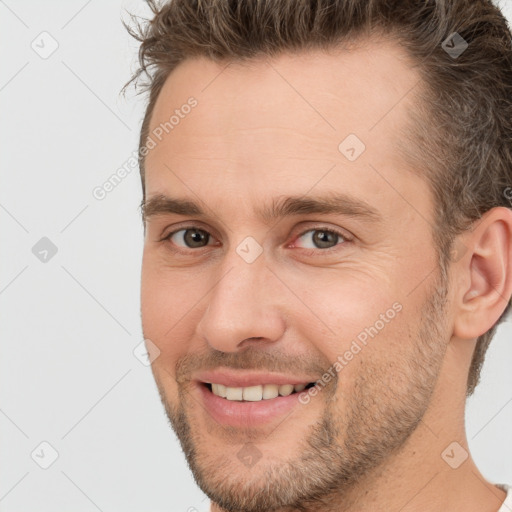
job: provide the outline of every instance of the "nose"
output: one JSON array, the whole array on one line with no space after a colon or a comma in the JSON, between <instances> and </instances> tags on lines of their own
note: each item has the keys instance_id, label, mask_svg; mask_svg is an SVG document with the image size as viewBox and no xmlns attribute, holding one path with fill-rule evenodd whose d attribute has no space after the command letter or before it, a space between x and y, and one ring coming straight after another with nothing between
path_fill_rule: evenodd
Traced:
<instances>
[{"instance_id":1,"label":"nose","mask_svg":"<svg viewBox=\"0 0 512 512\"><path fill-rule=\"evenodd\" d=\"M279 298L282 294L275 277L265 265L263 257L258 258L255 262L248 264L237 255L237 253L224 262L222 276L214 286L206 300L208 305L196 328L198 336L204 340L214 349L225 352L235 352L244 348L249 345L275 342L281 338L286 327L279 302Z\"/></svg>"}]
</instances>

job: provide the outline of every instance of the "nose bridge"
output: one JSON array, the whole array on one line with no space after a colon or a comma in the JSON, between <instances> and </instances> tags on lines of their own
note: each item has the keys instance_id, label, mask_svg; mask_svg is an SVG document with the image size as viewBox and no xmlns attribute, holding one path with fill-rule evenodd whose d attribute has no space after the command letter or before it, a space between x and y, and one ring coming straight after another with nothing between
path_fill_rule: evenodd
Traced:
<instances>
[{"instance_id":1,"label":"nose bridge","mask_svg":"<svg viewBox=\"0 0 512 512\"><path fill-rule=\"evenodd\" d=\"M252 240L245 240L232 250L225 258L220 268L219 277L207 297L207 306L197 328L198 334L215 349L227 352L236 350L243 341L249 338L262 338L268 341L278 339L281 335L284 325L279 313L278 298L266 285L270 272L266 267L265 257L262 252L254 258L256 248Z\"/></svg>"}]
</instances>

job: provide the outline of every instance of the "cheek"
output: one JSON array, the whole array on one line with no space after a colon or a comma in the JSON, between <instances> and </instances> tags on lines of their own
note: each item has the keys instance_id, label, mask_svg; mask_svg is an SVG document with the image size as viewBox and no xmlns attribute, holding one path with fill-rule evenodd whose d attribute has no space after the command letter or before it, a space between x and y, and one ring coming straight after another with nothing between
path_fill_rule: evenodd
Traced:
<instances>
[{"instance_id":1,"label":"cheek","mask_svg":"<svg viewBox=\"0 0 512 512\"><path fill-rule=\"evenodd\" d=\"M175 379L175 364L183 354L187 346L179 329L184 327L184 322L178 322L180 315L180 302L178 298L181 294L173 293L167 280L162 279L161 273L149 265L142 270L141 289L141 318L144 338L148 339L158 347L159 355L152 363L151 368L160 390L165 396L167 401L176 402L178 394L178 386Z\"/></svg>"},{"instance_id":2,"label":"cheek","mask_svg":"<svg viewBox=\"0 0 512 512\"><path fill-rule=\"evenodd\" d=\"M183 271L173 271L152 260L151 256L146 256L143 263L141 278L141 317L144 336L154 342L161 352L160 364L165 364L169 368L174 368L176 360L191 349L190 341L193 337L198 320L197 316L204 303L200 300L206 296L206 285L202 288L201 282L205 280L197 279Z\"/></svg>"},{"instance_id":3,"label":"cheek","mask_svg":"<svg viewBox=\"0 0 512 512\"><path fill-rule=\"evenodd\" d=\"M406 295L407 283L403 279L390 286L390 279L380 281L366 274L358 273L346 274L341 273L326 280L308 280L315 283L315 287L304 287L304 302L311 307L318 319L309 312L307 316L309 321L295 313L295 319L301 322L303 333L331 363L328 372L337 374L340 381L338 391L342 400L355 391L354 387L368 368L378 369L385 373L392 370L406 376L410 359L415 357L414 349L421 320L420 309L421 293L416 296ZM376 372L370 371L369 377Z\"/></svg>"},{"instance_id":4,"label":"cheek","mask_svg":"<svg viewBox=\"0 0 512 512\"><path fill-rule=\"evenodd\" d=\"M310 337L322 345L327 356L332 360L345 351L352 341L358 337L364 341L366 329L376 325L379 332L390 331L390 324L397 323L401 313L396 310L403 308L397 288L391 288L387 279L381 280L368 273L338 269L330 273L324 273L324 275L309 276L305 275L298 280L295 289L303 304L295 310L295 320L300 321L310 332ZM380 318L384 314L384 321Z\"/></svg>"},{"instance_id":5,"label":"cheek","mask_svg":"<svg viewBox=\"0 0 512 512\"><path fill-rule=\"evenodd\" d=\"M156 340L162 337L165 332L169 329L174 305L173 295L169 291L167 287L160 277L160 272L146 260L143 264L141 280L141 313L144 335L148 338Z\"/></svg>"},{"instance_id":6,"label":"cheek","mask_svg":"<svg viewBox=\"0 0 512 512\"><path fill-rule=\"evenodd\" d=\"M168 285L162 277L162 273L151 255L146 250L143 259L141 277L141 316L143 332L145 337L150 339L163 351L164 345L165 333L172 327L173 313L175 306L175 295L169 292Z\"/></svg>"}]
</instances>

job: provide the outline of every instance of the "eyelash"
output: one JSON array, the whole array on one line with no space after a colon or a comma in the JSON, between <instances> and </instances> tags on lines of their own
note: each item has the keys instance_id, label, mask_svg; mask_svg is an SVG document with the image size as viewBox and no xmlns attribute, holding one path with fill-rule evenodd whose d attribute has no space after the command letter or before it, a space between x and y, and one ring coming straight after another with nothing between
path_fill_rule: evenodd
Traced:
<instances>
[{"instance_id":1,"label":"eyelash","mask_svg":"<svg viewBox=\"0 0 512 512\"><path fill-rule=\"evenodd\" d=\"M325 233L329 233L337 235L344 241L325 249L302 249L303 253L308 256L313 255L317 255L323 253L329 254L333 251L339 250L339 245L344 245L353 241L353 239L340 231L322 226L318 226L307 229L297 235L294 239L300 238L309 232L320 231ZM204 232L211 236L212 236L207 230L193 225L188 225L171 232L159 240L161 243L166 241L172 243L170 240L172 236L181 231L192 230L196 230ZM190 251L198 251L207 247L208 245L197 249L191 248L186 249L178 246L173 251L184 254L190 254Z\"/></svg>"}]
</instances>

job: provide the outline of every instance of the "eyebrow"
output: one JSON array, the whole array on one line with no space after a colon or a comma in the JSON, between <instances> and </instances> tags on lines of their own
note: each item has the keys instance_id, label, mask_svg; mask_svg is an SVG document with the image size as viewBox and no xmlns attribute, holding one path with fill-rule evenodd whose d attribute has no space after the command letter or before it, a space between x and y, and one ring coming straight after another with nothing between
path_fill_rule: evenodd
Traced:
<instances>
[{"instance_id":1,"label":"eyebrow","mask_svg":"<svg viewBox=\"0 0 512 512\"><path fill-rule=\"evenodd\" d=\"M270 204L256 209L256 215L264 222L268 224L281 218L306 214L334 214L357 218L372 222L381 221L383 217L377 210L364 201L344 193L332 193L316 196L292 196L275 198ZM195 216L204 217L208 216L199 204L187 199L174 198L162 194L158 194L142 202L141 207L143 221L158 215L175 214L185 216Z\"/></svg>"}]
</instances>

